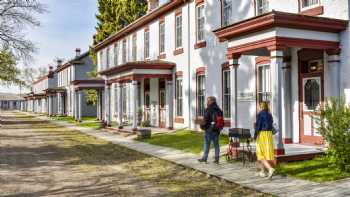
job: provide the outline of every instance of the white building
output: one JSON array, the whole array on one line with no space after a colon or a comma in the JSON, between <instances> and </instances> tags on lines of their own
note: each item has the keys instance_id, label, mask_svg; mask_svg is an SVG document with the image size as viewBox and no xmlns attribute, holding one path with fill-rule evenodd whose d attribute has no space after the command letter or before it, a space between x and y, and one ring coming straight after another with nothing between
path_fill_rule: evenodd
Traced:
<instances>
[{"instance_id":1,"label":"white building","mask_svg":"<svg viewBox=\"0 0 350 197\"><path fill-rule=\"evenodd\" d=\"M283 2L275 0L197 0L193 1L173 0L157 7L157 1L150 1L152 9L147 14L95 46L98 59L98 73L106 80L105 95L105 120L109 123L115 121L122 125L131 125L133 129L137 129L141 112L143 120L149 120L152 126L174 128L188 127L196 130L203 114L206 96L217 96L218 104L223 108L227 127L240 127L253 129L259 102L264 101L270 102L275 123L281 130L282 135L278 136L278 148L283 152L283 143L321 143L321 137L316 131L320 105L330 96L344 96L350 102L350 80L346 76L350 74L350 57L349 44L350 34L348 26L349 12L349 0L284 0Z\"/></svg>"},{"instance_id":2,"label":"white building","mask_svg":"<svg viewBox=\"0 0 350 197\"><path fill-rule=\"evenodd\" d=\"M19 110L24 109L21 107L23 107L22 103L24 100L24 99L21 95L17 94L7 93L0 93L0 109L3 110Z\"/></svg>"}]
</instances>

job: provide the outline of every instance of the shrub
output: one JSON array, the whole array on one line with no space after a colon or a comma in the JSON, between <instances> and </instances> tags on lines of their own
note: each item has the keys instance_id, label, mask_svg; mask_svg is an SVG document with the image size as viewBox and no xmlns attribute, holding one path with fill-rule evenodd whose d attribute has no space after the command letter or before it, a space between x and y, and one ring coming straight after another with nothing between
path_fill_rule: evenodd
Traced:
<instances>
[{"instance_id":1,"label":"shrub","mask_svg":"<svg viewBox=\"0 0 350 197\"><path fill-rule=\"evenodd\" d=\"M321 118L322 122L320 125L319 131L328 145L327 157L330 163L334 165L337 168L342 171L350 172L350 107L345 104L345 100L341 97L342 98L332 98L328 99L324 106L321 110Z\"/></svg>"},{"instance_id":2,"label":"shrub","mask_svg":"<svg viewBox=\"0 0 350 197\"><path fill-rule=\"evenodd\" d=\"M150 127L151 125L150 121L148 120L146 120L141 123L141 127Z\"/></svg>"}]
</instances>

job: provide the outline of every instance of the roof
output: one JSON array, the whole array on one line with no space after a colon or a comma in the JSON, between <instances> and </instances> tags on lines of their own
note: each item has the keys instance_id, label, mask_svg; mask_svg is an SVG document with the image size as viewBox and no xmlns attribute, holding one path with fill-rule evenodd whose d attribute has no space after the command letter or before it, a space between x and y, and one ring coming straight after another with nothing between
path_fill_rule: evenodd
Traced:
<instances>
[{"instance_id":1,"label":"roof","mask_svg":"<svg viewBox=\"0 0 350 197\"><path fill-rule=\"evenodd\" d=\"M112 68L99 72L99 74L104 75L108 75L120 73L128 70L137 69L171 69L175 67L177 65L176 64L171 62L159 60L151 60L149 61L140 61L128 62L124 64L112 67Z\"/></svg>"},{"instance_id":2,"label":"roof","mask_svg":"<svg viewBox=\"0 0 350 197\"><path fill-rule=\"evenodd\" d=\"M8 100L6 101L15 100L24 100L24 99L21 95L17 94L9 93L0 93L0 99L1 101L5 101Z\"/></svg>"},{"instance_id":3,"label":"roof","mask_svg":"<svg viewBox=\"0 0 350 197\"><path fill-rule=\"evenodd\" d=\"M327 32L338 33L345 30L347 28L348 22L347 20L343 20L331 18L322 17L314 16L309 16L301 14L290 13L277 11L272 11L265 14L261 15L226 26L213 31L221 42L226 41L233 38L257 32L275 27L281 27L298 29L318 31L321 32Z\"/></svg>"},{"instance_id":4,"label":"roof","mask_svg":"<svg viewBox=\"0 0 350 197\"><path fill-rule=\"evenodd\" d=\"M170 1L157 8L143 16L139 18L125 27L119 31L116 32L101 42L95 45L94 48L95 51L99 50L110 44L114 42L139 29L162 16L189 1L190 0L170 0Z\"/></svg>"},{"instance_id":5,"label":"roof","mask_svg":"<svg viewBox=\"0 0 350 197\"><path fill-rule=\"evenodd\" d=\"M57 67L58 68L54 71L57 72L58 72L72 65L73 64L81 64L82 62L80 60L85 57L89 55L89 51L86 52L81 54L82 55L76 56L62 65Z\"/></svg>"}]
</instances>

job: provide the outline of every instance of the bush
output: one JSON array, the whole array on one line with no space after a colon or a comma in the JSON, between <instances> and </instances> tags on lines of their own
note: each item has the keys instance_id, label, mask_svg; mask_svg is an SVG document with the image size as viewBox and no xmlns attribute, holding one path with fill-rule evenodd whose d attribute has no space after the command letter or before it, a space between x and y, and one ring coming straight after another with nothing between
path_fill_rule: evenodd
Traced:
<instances>
[{"instance_id":1,"label":"bush","mask_svg":"<svg viewBox=\"0 0 350 197\"><path fill-rule=\"evenodd\" d=\"M332 98L326 101L324 106L321 110L321 118L322 122L320 125L319 131L328 145L327 157L330 163L334 165L337 168L342 171L350 172L350 107L345 104L344 98Z\"/></svg>"},{"instance_id":2,"label":"bush","mask_svg":"<svg viewBox=\"0 0 350 197\"><path fill-rule=\"evenodd\" d=\"M146 120L141 123L141 127L150 127L151 125L150 121L148 120Z\"/></svg>"}]
</instances>

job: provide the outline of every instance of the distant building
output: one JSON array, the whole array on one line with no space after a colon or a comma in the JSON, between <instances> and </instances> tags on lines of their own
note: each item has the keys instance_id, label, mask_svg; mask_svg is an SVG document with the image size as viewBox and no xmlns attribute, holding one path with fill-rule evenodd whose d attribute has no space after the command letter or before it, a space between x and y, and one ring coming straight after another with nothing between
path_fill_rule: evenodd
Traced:
<instances>
[{"instance_id":1,"label":"distant building","mask_svg":"<svg viewBox=\"0 0 350 197\"><path fill-rule=\"evenodd\" d=\"M0 109L5 110L20 110L21 108L21 104L24 99L21 95L17 94L5 93L0 93Z\"/></svg>"}]
</instances>

